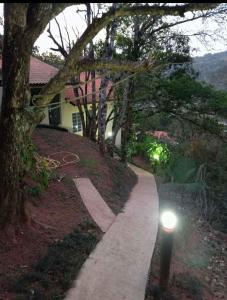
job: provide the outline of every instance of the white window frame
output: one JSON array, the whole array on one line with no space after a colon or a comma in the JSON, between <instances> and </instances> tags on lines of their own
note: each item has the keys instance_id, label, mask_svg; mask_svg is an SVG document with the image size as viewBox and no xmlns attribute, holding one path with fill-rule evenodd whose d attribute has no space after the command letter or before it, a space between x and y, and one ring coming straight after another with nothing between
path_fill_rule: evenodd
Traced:
<instances>
[{"instance_id":1,"label":"white window frame","mask_svg":"<svg viewBox=\"0 0 227 300\"><path fill-rule=\"evenodd\" d=\"M73 132L76 133L81 132L82 130L82 123L81 119L80 114L79 112L74 112L76 113L72 113L72 122Z\"/></svg>"}]
</instances>

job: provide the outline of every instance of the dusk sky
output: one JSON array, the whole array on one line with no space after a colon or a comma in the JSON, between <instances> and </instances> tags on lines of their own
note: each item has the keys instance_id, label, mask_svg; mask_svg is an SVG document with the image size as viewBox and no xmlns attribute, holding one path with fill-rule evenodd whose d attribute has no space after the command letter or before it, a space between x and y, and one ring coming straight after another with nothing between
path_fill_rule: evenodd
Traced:
<instances>
[{"instance_id":1,"label":"dusk sky","mask_svg":"<svg viewBox=\"0 0 227 300\"><path fill-rule=\"evenodd\" d=\"M190 35L204 29L210 32L214 36L215 29L219 31L220 36L223 31L223 39L219 37L219 38L216 42L209 40L209 43L202 44L197 38L193 37L190 38L190 45L192 49L196 48L196 51L191 51L191 56L201 56L208 53L214 53L223 51L227 51L227 43L224 39L224 32L226 35L226 24L218 25L212 21L206 21L204 24L201 19L194 21L185 23L174 28L181 30L186 34ZM63 28L67 25L68 30L71 38L76 40L75 32L79 31L80 35L86 27L85 20L80 12L80 16L77 12L78 6L72 6L65 9L64 12L58 15L57 19ZM36 42L36 44L40 49L41 52L50 51L50 48L55 46L51 40L48 36L48 34L45 30ZM59 35L56 24L53 20L51 23L51 28L54 35L58 40ZM3 16L3 3L0 3L0 16ZM104 36L104 29L96 38L96 40ZM67 40L66 36L66 32L63 30L65 41ZM1 34L3 31L3 26L1 26ZM80 6L81 9L84 6Z\"/></svg>"}]
</instances>

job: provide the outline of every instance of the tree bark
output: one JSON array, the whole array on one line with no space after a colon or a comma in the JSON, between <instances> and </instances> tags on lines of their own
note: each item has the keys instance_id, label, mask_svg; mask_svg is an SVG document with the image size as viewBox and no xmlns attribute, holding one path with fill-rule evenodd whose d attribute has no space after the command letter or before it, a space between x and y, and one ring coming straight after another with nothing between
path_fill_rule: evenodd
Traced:
<instances>
[{"instance_id":1,"label":"tree bark","mask_svg":"<svg viewBox=\"0 0 227 300\"><path fill-rule=\"evenodd\" d=\"M99 111L98 109L98 139L100 152L103 156L106 150L105 140L106 118L107 106L106 102L107 94L107 89L110 78L106 75L102 80L100 86ZM113 58L114 50L114 43L117 26L117 24L116 20L113 20L110 26L107 27L106 34L107 34L106 39L105 60L109 61ZM112 9L116 9L117 4L113 2Z\"/></svg>"},{"instance_id":2,"label":"tree bark","mask_svg":"<svg viewBox=\"0 0 227 300\"><path fill-rule=\"evenodd\" d=\"M96 85L95 79L96 77L96 72L95 70L91 70L90 72L90 76L92 81L91 85L92 89L92 106L91 113L89 116L89 137L92 141L96 141L97 122L96 113L97 109L96 105L97 105ZM87 11L87 27L88 25L89 27L93 20L91 8L91 4L90 3L86 3ZM91 40L89 47L89 53L88 57L93 61L95 57L94 54L94 47L93 40Z\"/></svg>"},{"instance_id":3,"label":"tree bark","mask_svg":"<svg viewBox=\"0 0 227 300\"><path fill-rule=\"evenodd\" d=\"M105 77L102 81L100 85L99 101L98 118L98 139L100 152L103 156L104 154L106 149L105 148L105 128L106 128L105 124L107 108L106 101L106 90L109 82L109 78Z\"/></svg>"},{"instance_id":4,"label":"tree bark","mask_svg":"<svg viewBox=\"0 0 227 300\"><path fill-rule=\"evenodd\" d=\"M133 118L132 101L128 101L127 100L126 113L126 119L122 127L122 137L121 141L122 145L121 146L121 160L122 162L126 162L127 160L127 148L133 132L132 133ZM134 91L134 80L130 78L129 83L128 98L131 100L132 100L133 93Z\"/></svg>"},{"instance_id":5,"label":"tree bark","mask_svg":"<svg viewBox=\"0 0 227 300\"><path fill-rule=\"evenodd\" d=\"M119 116L116 121L116 123L113 129L113 134L111 142L111 146L112 152L115 146L116 140L116 138L118 133L124 122L124 121L126 114L128 106L129 98L129 84L127 81L126 84L124 88L122 103L122 105ZM114 154L112 153L111 153L112 155Z\"/></svg>"},{"instance_id":6,"label":"tree bark","mask_svg":"<svg viewBox=\"0 0 227 300\"><path fill-rule=\"evenodd\" d=\"M3 89L2 106L0 124L0 141L2 141L0 153L0 226L3 227L7 224L20 222L22 218L24 221L26 217L25 208L25 201L23 190L23 184L22 180L25 172L25 168L23 158L26 153L29 138L34 127L32 118L26 110L30 100L29 77L29 73L30 55L32 48L26 41L24 37L24 29L26 25L26 10L27 4L16 7L12 10L9 6L5 4L5 29L4 33L3 62L2 72L3 74ZM14 21L17 17L17 22Z\"/></svg>"}]
</instances>

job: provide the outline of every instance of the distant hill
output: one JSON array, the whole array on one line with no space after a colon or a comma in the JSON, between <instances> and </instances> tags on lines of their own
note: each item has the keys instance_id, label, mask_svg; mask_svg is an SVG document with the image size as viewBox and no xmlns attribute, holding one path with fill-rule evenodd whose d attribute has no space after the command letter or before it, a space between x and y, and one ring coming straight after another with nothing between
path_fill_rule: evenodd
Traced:
<instances>
[{"instance_id":1,"label":"distant hill","mask_svg":"<svg viewBox=\"0 0 227 300\"><path fill-rule=\"evenodd\" d=\"M217 89L222 90L227 90L227 51L222 52L213 54L207 54L201 57L197 57L193 58L193 64L194 68L199 74L198 79L212 85Z\"/></svg>"}]
</instances>

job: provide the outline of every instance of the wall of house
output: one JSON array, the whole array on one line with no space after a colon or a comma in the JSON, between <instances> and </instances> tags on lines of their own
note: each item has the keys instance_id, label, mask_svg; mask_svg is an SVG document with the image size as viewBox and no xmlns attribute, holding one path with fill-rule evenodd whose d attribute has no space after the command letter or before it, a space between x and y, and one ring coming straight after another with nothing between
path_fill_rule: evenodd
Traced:
<instances>
[{"instance_id":1,"label":"wall of house","mask_svg":"<svg viewBox=\"0 0 227 300\"><path fill-rule=\"evenodd\" d=\"M49 117L48 108L46 107L44 111L45 114L45 118L39 123L41 124L45 124L49 125Z\"/></svg>"},{"instance_id":2,"label":"wall of house","mask_svg":"<svg viewBox=\"0 0 227 300\"><path fill-rule=\"evenodd\" d=\"M63 102L61 108L61 117L62 123L61 121L61 126L66 128L70 130L70 129L72 130L73 125L72 118L72 114L76 112L79 112L78 107L71 104L67 102ZM111 132L112 134L112 125L113 121L110 121L107 125L106 133L106 137L108 137ZM108 102L107 107L107 117L108 115L112 109L113 105L111 102ZM88 110L92 109L91 105L88 105ZM77 134L82 135L82 131L78 132L77 133Z\"/></svg>"},{"instance_id":3,"label":"wall of house","mask_svg":"<svg viewBox=\"0 0 227 300\"><path fill-rule=\"evenodd\" d=\"M106 133L105 136L106 138L112 135L112 130L113 120L109 121L111 122L108 122L106 129ZM109 115L113 108L113 102L107 102L107 115L106 115L108 118L108 114Z\"/></svg>"},{"instance_id":4,"label":"wall of house","mask_svg":"<svg viewBox=\"0 0 227 300\"><path fill-rule=\"evenodd\" d=\"M79 112L78 108L63 100L64 98L62 93L61 98L61 126L68 129L71 132L73 132L73 127L72 114L76 112ZM45 117L41 122L41 124L44 124L49 125L49 118L48 107L46 107L44 113L45 113ZM107 125L106 134L106 138L110 136L112 133L112 127L113 121L110 121ZM117 136L116 139L116 146L120 147L121 143L121 131L119 131ZM107 106L107 117L111 111L113 107L113 103L108 101ZM0 85L0 107L1 109L2 95L2 88ZM82 135L82 131L75 133L81 135ZM91 109L91 105L89 105L87 109Z\"/></svg>"},{"instance_id":5,"label":"wall of house","mask_svg":"<svg viewBox=\"0 0 227 300\"><path fill-rule=\"evenodd\" d=\"M115 143L116 147L120 147L121 145L121 128L118 132L118 134L117 134Z\"/></svg>"},{"instance_id":6,"label":"wall of house","mask_svg":"<svg viewBox=\"0 0 227 300\"><path fill-rule=\"evenodd\" d=\"M62 100L61 107L61 126L68 129L70 132L74 132L72 130L73 125L72 124L72 114L76 112L79 112L78 108L63 100L64 98L62 94L61 96L61 102ZM44 113L45 111L45 117L41 122L41 124L44 124L49 125L49 118L48 107L46 107ZM106 135L106 139L112 132L112 125L113 121L111 121L107 124ZM121 143L121 131L120 129L116 138L116 146L120 147ZM107 116L108 116L113 107L113 103L112 102L108 102L107 107ZM2 96L2 86L0 86L0 108L1 110ZM82 131L78 132L77 133L77 134L82 135ZM91 110L91 105L89 107Z\"/></svg>"},{"instance_id":7,"label":"wall of house","mask_svg":"<svg viewBox=\"0 0 227 300\"><path fill-rule=\"evenodd\" d=\"M69 131L73 132L73 127L72 114L78 112L79 112L77 106L73 106L73 105L67 102L63 102L61 105L61 126L68 129ZM82 135L82 131L78 132L77 133L77 134Z\"/></svg>"},{"instance_id":8,"label":"wall of house","mask_svg":"<svg viewBox=\"0 0 227 300\"><path fill-rule=\"evenodd\" d=\"M72 114L76 112L79 112L78 108L67 102L63 102L61 106L61 126L68 129L68 130L72 132L73 123L72 120ZM106 130L106 138L112 135L112 128L113 120L109 121L111 122L108 122ZM117 136L116 139L116 146L120 146L121 144L121 131L119 131ZM108 102L107 105L107 117L111 111L113 107L113 103L112 102ZM76 134L82 135L82 131L78 132ZM91 109L91 105L88 105L88 109Z\"/></svg>"}]
</instances>

